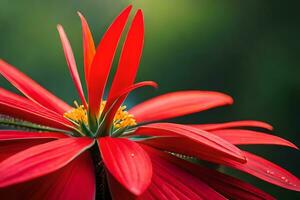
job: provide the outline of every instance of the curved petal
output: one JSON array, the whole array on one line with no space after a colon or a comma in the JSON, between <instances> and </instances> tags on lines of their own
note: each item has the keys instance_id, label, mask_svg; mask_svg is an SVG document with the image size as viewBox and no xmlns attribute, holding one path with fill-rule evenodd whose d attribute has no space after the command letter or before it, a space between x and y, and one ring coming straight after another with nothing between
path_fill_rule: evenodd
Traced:
<instances>
[{"instance_id":1,"label":"curved petal","mask_svg":"<svg viewBox=\"0 0 300 200\"><path fill-rule=\"evenodd\" d=\"M224 157L222 162L216 160L212 160L212 159L209 161L225 165L230 167L250 174L275 185L288 189L298 191L300 191L300 180L292 174L286 170L275 164L263 158L245 151L243 151L243 152L247 159L247 163L242 164L225 158Z\"/></svg>"},{"instance_id":2,"label":"curved petal","mask_svg":"<svg viewBox=\"0 0 300 200\"><path fill-rule=\"evenodd\" d=\"M121 54L118 67L109 93L108 99L113 96L114 96L134 83L134 82L140 61L141 57L144 40L144 24L142 11L138 10L134 18L125 41ZM112 102L107 101L108 105Z\"/></svg>"},{"instance_id":3,"label":"curved petal","mask_svg":"<svg viewBox=\"0 0 300 200\"><path fill-rule=\"evenodd\" d=\"M87 104L85 99L84 94L82 87L82 86L78 72L76 63L71 46L68 39L66 34L62 26L60 25L57 26L63 48L67 63L71 76L76 88L83 105L84 105L87 110Z\"/></svg>"},{"instance_id":4,"label":"curved petal","mask_svg":"<svg viewBox=\"0 0 300 200\"><path fill-rule=\"evenodd\" d=\"M163 146L174 145L175 148L178 145L180 148L182 142L190 143L195 149L187 148L192 152L209 152L215 156L225 157L230 158L236 160L240 162L245 162L245 158L240 149L236 147L228 142L210 133L191 127L183 125L168 123L154 123L156 124L151 124L139 127L133 134L135 135L158 136L168 137L166 140L171 139L171 137L175 138L174 143L169 142L166 144L160 144ZM158 137L158 138L152 140L158 143L162 138ZM146 140L145 142L151 142L151 140ZM182 146L181 148L186 148L186 146Z\"/></svg>"},{"instance_id":5,"label":"curved petal","mask_svg":"<svg viewBox=\"0 0 300 200\"><path fill-rule=\"evenodd\" d=\"M17 153L34 146L49 142L55 140L51 138L39 138L41 139L25 140L12 140L0 141L0 162L1 162L11 156L12 156Z\"/></svg>"},{"instance_id":6,"label":"curved petal","mask_svg":"<svg viewBox=\"0 0 300 200\"><path fill-rule=\"evenodd\" d=\"M96 52L95 47L94 41L89 27L87 22L83 15L79 12L78 13L78 14L81 20L82 28L83 47L84 51L84 68L86 84L88 85L89 75L90 68L94 57Z\"/></svg>"},{"instance_id":7,"label":"curved petal","mask_svg":"<svg viewBox=\"0 0 300 200\"><path fill-rule=\"evenodd\" d=\"M136 83L128 87L121 91L115 96L110 97L110 98L106 104L103 114L106 115L107 124L110 125L111 121L112 122L117 111L122 104L128 94L133 91L137 89L142 87L149 86L156 88L158 87L157 83L156 83L152 81L145 81L137 83Z\"/></svg>"},{"instance_id":8,"label":"curved petal","mask_svg":"<svg viewBox=\"0 0 300 200\"><path fill-rule=\"evenodd\" d=\"M169 93L153 98L142 103L137 105L129 110L130 113L133 114L137 122L145 122L161 120L177 117L202 111L212 108L225 105L231 104L234 102L230 96L217 92L207 91L181 91Z\"/></svg>"},{"instance_id":9,"label":"curved petal","mask_svg":"<svg viewBox=\"0 0 300 200\"><path fill-rule=\"evenodd\" d=\"M89 152L85 152L62 169L37 179L32 180L24 183L0 189L0 194L1 198L6 199L13 199L36 200L42 199L53 200L77 199L79 200L95 200L95 186L94 169L92 160Z\"/></svg>"},{"instance_id":10,"label":"curved petal","mask_svg":"<svg viewBox=\"0 0 300 200\"><path fill-rule=\"evenodd\" d=\"M48 174L57 170L65 166L90 147L94 144L94 140L87 138L68 138L57 140L47 143L35 146L18 153L8 158L0 163L0 187L5 187L26 181Z\"/></svg>"},{"instance_id":11,"label":"curved petal","mask_svg":"<svg viewBox=\"0 0 300 200\"><path fill-rule=\"evenodd\" d=\"M201 129L207 131L222 129L235 128L246 127L263 128L261 129L273 130L273 127L269 124L264 122L258 121L249 120L245 120L243 121L237 121L221 123L211 124L189 124L189 126L193 126L193 127Z\"/></svg>"},{"instance_id":12,"label":"curved petal","mask_svg":"<svg viewBox=\"0 0 300 200\"><path fill-rule=\"evenodd\" d=\"M135 199L142 200L168 200L172 199L181 200L191 200L214 199L227 199L215 191L205 183L199 179L164 159L160 158L155 150L146 146L142 146L149 154L151 158L153 165L153 175L151 184L148 188L144 193L137 197L136 197L131 194L108 173L108 179L112 196L114 200L131 200Z\"/></svg>"},{"instance_id":13,"label":"curved petal","mask_svg":"<svg viewBox=\"0 0 300 200\"><path fill-rule=\"evenodd\" d=\"M248 130L236 129L223 129L225 130L221 130L209 131L212 133L216 135L233 144L238 145L259 144L266 144L279 145L291 147L297 149L299 148L292 143L286 140L276 136L260 132Z\"/></svg>"},{"instance_id":14,"label":"curved petal","mask_svg":"<svg viewBox=\"0 0 300 200\"><path fill-rule=\"evenodd\" d=\"M13 85L26 96L30 99L39 104L43 106L60 114L62 114L69 110L71 110L71 107L67 104L52 94L30 78L18 70L14 67L10 65L3 60L0 59L0 73Z\"/></svg>"},{"instance_id":15,"label":"curved petal","mask_svg":"<svg viewBox=\"0 0 300 200\"><path fill-rule=\"evenodd\" d=\"M205 199L227 199L221 195L213 189L200 179L196 177L191 174L168 161L160 156L161 152L149 147L143 146L151 158L153 165L153 170L154 172L151 186L149 188L145 193L137 199L152 199L148 197L152 196L156 199L166 199L164 200L173 199L184 199L188 200Z\"/></svg>"},{"instance_id":16,"label":"curved petal","mask_svg":"<svg viewBox=\"0 0 300 200\"><path fill-rule=\"evenodd\" d=\"M72 124L66 119L62 116L47 109L23 97L19 96L1 88L0 89L0 113L5 115L9 115L9 116L39 124L66 130L69 130L73 128L73 124Z\"/></svg>"},{"instance_id":17,"label":"curved petal","mask_svg":"<svg viewBox=\"0 0 300 200\"><path fill-rule=\"evenodd\" d=\"M249 200L274 200L275 198L259 189L247 183L235 178L219 172L215 170L209 169L193 163L188 162L184 160L177 158L166 153L160 153L160 156L164 159L175 164L177 166L182 168L198 178L202 180L213 188L217 191L230 199Z\"/></svg>"},{"instance_id":18,"label":"curved petal","mask_svg":"<svg viewBox=\"0 0 300 200\"><path fill-rule=\"evenodd\" d=\"M139 195L143 193L151 183L152 171L152 166L151 161L146 152L136 143L124 138L115 138L106 137L98 139L99 149L101 153L101 156L106 167L113 176L128 190L135 195Z\"/></svg>"},{"instance_id":19,"label":"curved petal","mask_svg":"<svg viewBox=\"0 0 300 200\"><path fill-rule=\"evenodd\" d=\"M129 6L117 17L106 32L97 48L90 70L89 75L88 86L88 90L89 108L91 116L97 116L99 112L100 106L101 101L104 90L109 74L117 46L122 33L128 18L128 16L131 10L132 6Z\"/></svg>"},{"instance_id":20,"label":"curved petal","mask_svg":"<svg viewBox=\"0 0 300 200\"><path fill-rule=\"evenodd\" d=\"M12 140L29 139L36 139L45 138L54 139L64 138L69 137L61 133L49 132L34 132L15 130L0 130L0 141Z\"/></svg>"}]
</instances>

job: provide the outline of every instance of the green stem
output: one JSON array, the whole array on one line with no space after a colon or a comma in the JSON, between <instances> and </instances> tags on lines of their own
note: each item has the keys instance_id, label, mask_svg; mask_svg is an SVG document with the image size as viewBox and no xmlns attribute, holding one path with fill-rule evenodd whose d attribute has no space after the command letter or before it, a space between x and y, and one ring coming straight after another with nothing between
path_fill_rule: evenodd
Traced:
<instances>
[{"instance_id":1,"label":"green stem","mask_svg":"<svg viewBox=\"0 0 300 200\"><path fill-rule=\"evenodd\" d=\"M72 132L60 129L53 128L51 127L43 126L36 124L31 123L29 122L16 120L12 118L4 119L6 118L0 118L0 125L3 125L17 127L21 128L34 130L41 131L59 132L61 132L69 135L74 136L74 133Z\"/></svg>"}]
</instances>

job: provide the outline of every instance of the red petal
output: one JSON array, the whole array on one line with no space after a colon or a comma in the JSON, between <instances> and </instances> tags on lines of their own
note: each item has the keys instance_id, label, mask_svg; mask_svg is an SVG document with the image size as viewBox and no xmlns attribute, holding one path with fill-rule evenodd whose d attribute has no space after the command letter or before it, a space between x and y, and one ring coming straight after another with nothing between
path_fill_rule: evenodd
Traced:
<instances>
[{"instance_id":1,"label":"red petal","mask_svg":"<svg viewBox=\"0 0 300 200\"><path fill-rule=\"evenodd\" d=\"M64 52L68 66L71 76L83 105L87 108L87 104L84 96L84 92L83 91L82 86L78 72L75 59L73 53L72 49L66 34L64 31L63 27L60 25L57 26L57 27L60 37Z\"/></svg>"},{"instance_id":2,"label":"red petal","mask_svg":"<svg viewBox=\"0 0 300 200\"><path fill-rule=\"evenodd\" d=\"M167 136L167 141L169 137L175 136L174 144L170 142L166 144L160 144L163 146L174 145L173 147L179 146L179 149L187 147L179 145L183 142L191 143L189 144L196 148L194 149L187 148L192 152L209 152L215 156L225 156L240 162L245 162L245 157L238 148L226 141L210 133L191 127L183 125L167 123L154 123L156 124L151 124L139 127L135 132L134 135L162 136ZM161 138L158 138L151 141L155 141L158 143ZM148 140L144 141L148 143ZM185 140L185 138L189 138Z\"/></svg>"},{"instance_id":3,"label":"red petal","mask_svg":"<svg viewBox=\"0 0 300 200\"><path fill-rule=\"evenodd\" d=\"M105 107L105 109L103 113L107 115L106 117L108 121L108 123L113 121L115 115L117 111L122 104L128 94L134 90L135 90L142 87L149 86L156 88L158 87L156 82L150 81L144 81L132 85L119 92L116 96L112 96L108 101Z\"/></svg>"},{"instance_id":4,"label":"red petal","mask_svg":"<svg viewBox=\"0 0 300 200\"><path fill-rule=\"evenodd\" d=\"M238 145L259 144L266 144L281 145L290 147L298 149L299 148L292 143L286 140L276 136L260 132L248 130L234 129L223 129L225 130L221 130L209 131L212 133L224 139L233 144Z\"/></svg>"},{"instance_id":5,"label":"red petal","mask_svg":"<svg viewBox=\"0 0 300 200\"><path fill-rule=\"evenodd\" d=\"M54 139L63 138L69 137L61 133L47 132L32 132L24 131L6 130L0 130L0 141L11 140L27 139L31 139L50 138Z\"/></svg>"},{"instance_id":6,"label":"red petal","mask_svg":"<svg viewBox=\"0 0 300 200\"><path fill-rule=\"evenodd\" d=\"M207 131L222 129L232 128L243 127L250 127L261 128L269 130L273 130L273 127L269 124L264 122L258 121L246 120L244 121L237 121L221 123L213 124L189 124L189 126L193 126L193 127L201 129Z\"/></svg>"},{"instance_id":7,"label":"red petal","mask_svg":"<svg viewBox=\"0 0 300 200\"><path fill-rule=\"evenodd\" d=\"M145 122L154 121L172 118L198 112L219 106L221 106L234 103L233 102L232 98L224 94L216 92L208 91L180 91L162 95L141 103L129 110L130 113L134 115L137 122Z\"/></svg>"},{"instance_id":8,"label":"red petal","mask_svg":"<svg viewBox=\"0 0 300 200\"><path fill-rule=\"evenodd\" d=\"M89 73L92 62L96 51L94 42L90 29L86 20L83 15L79 12L78 13L78 14L81 20L82 26L83 47L84 49L84 68L86 84L88 84L89 77Z\"/></svg>"},{"instance_id":9,"label":"red petal","mask_svg":"<svg viewBox=\"0 0 300 200\"><path fill-rule=\"evenodd\" d=\"M6 115L35 123L52 127L70 130L73 126L69 121L62 116L37 104L23 97L19 96L1 88L0 89L0 113Z\"/></svg>"},{"instance_id":10,"label":"red petal","mask_svg":"<svg viewBox=\"0 0 300 200\"><path fill-rule=\"evenodd\" d=\"M215 155L210 152L205 152L204 148L202 152L193 152L192 148L196 148L191 143L187 143L186 141L178 139L174 141L170 140L173 138L159 138L155 139L142 141L142 143L149 144L152 146L165 150L173 152L180 153L186 155L191 155L200 158L200 159L224 165L246 172L259 178L266 181L279 186L285 188L293 190L300 191L300 180L289 172L274 164L260 157L254 155L247 152L243 151L243 153L247 159L247 163L240 163L228 158Z\"/></svg>"},{"instance_id":11,"label":"red petal","mask_svg":"<svg viewBox=\"0 0 300 200\"><path fill-rule=\"evenodd\" d=\"M109 186L110 193L112 197L113 200L135 200L138 198L133 194L131 193L125 188L107 171L106 170L107 179Z\"/></svg>"},{"instance_id":12,"label":"red petal","mask_svg":"<svg viewBox=\"0 0 300 200\"><path fill-rule=\"evenodd\" d=\"M133 84L135 79L139 64L142 53L143 44L144 40L144 24L142 11L138 10L130 28L124 44L120 58L118 67L111 87L108 99L109 99L128 87ZM112 102L107 102L110 103Z\"/></svg>"},{"instance_id":13,"label":"red petal","mask_svg":"<svg viewBox=\"0 0 300 200\"><path fill-rule=\"evenodd\" d=\"M156 151L145 146L145 150L148 151L150 156L153 163L153 172L152 183L148 188L141 196L135 197L132 195L109 174L108 173L108 177L111 193L114 200L131 200L135 199L142 200L166 200L175 199L179 200L214 199L226 199L221 195L219 194L199 179L174 165L166 160L162 159L158 156Z\"/></svg>"},{"instance_id":14,"label":"red petal","mask_svg":"<svg viewBox=\"0 0 300 200\"><path fill-rule=\"evenodd\" d=\"M160 157L161 152L145 146L143 147L147 152L150 156L153 164L153 168L154 174L153 173L152 183L148 190L142 195L141 195L139 199L151 199L152 196L155 199L166 199L164 200L173 199L184 199L188 200L195 199L227 199L215 191L209 186L207 184L196 177L185 171L175 165Z\"/></svg>"},{"instance_id":15,"label":"red petal","mask_svg":"<svg viewBox=\"0 0 300 200\"><path fill-rule=\"evenodd\" d=\"M71 107L61 100L45 89L37 83L27 76L12 66L7 63L3 60L0 59L0 73L12 84L25 95L32 100L37 103L47 108L57 112L60 114L62 114L69 110L71 110Z\"/></svg>"},{"instance_id":16,"label":"red petal","mask_svg":"<svg viewBox=\"0 0 300 200\"><path fill-rule=\"evenodd\" d=\"M247 163L242 164L228 159L224 158L222 163L221 164L240 170L250 174L268 182L281 187L292 190L299 191L300 191L300 180L296 177L286 170L271 162L263 158L250 153L245 151L243 152L247 159ZM212 162L221 163L218 161L213 161L212 159Z\"/></svg>"},{"instance_id":17,"label":"red petal","mask_svg":"<svg viewBox=\"0 0 300 200\"><path fill-rule=\"evenodd\" d=\"M19 183L33 179L50 173L59 169L63 167L69 163L75 158L87 149L93 145L94 141L88 138L67 138L57 140L47 143L35 146L25 150L10 157L0 163L0 187L3 187Z\"/></svg>"},{"instance_id":18,"label":"red petal","mask_svg":"<svg viewBox=\"0 0 300 200\"><path fill-rule=\"evenodd\" d=\"M0 162L15 154L33 146L34 146L48 142L52 141L54 139L44 138L40 138L42 139L24 140L18 140L4 141L0 141Z\"/></svg>"},{"instance_id":19,"label":"red petal","mask_svg":"<svg viewBox=\"0 0 300 200\"><path fill-rule=\"evenodd\" d=\"M77 199L87 200L91 200L95 199L95 185L94 170L93 163L90 156L88 152L85 152L65 167L55 172L37 179L13 186L0 189L0 196L4 199L14 199L37 200L41 199L54 200Z\"/></svg>"},{"instance_id":20,"label":"red petal","mask_svg":"<svg viewBox=\"0 0 300 200\"><path fill-rule=\"evenodd\" d=\"M137 144L127 139L117 138L104 137L99 139L99 147L103 161L105 165L111 174L126 188L135 195L139 195L145 191L151 182L152 172L152 168L151 161L146 152Z\"/></svg>"},{"instance_id":21,"label":"red petal","mask_svg":"<svg viewBox=\"0 0 300 200\"><path fill-rule=\"evenodd\" d=\"M257 188L247 183L235 178L211 169L205 168L175 157L165 153L161 153L161 157L188 171L190 173L202 180L216 190L230 199L249 200L259 200L266 199L270 200L275 198Z\"/></svg>"},{"instance_id":22,"label":"red petal","mask_svg":"<svg viewBox=\"0 0 300 200\"><path fill-rule=\"evenodd\" d=\"M92 116L97 116L99 112L99 109L107 79L109 75L110 70L118 43L124 28L127 21L128 16L132 7L133 6L129 6L119 15L106 32L101 41L98 47L91 66L89 74L88 88L89 106L90 112Z\"/></svg>"}]
</instances>

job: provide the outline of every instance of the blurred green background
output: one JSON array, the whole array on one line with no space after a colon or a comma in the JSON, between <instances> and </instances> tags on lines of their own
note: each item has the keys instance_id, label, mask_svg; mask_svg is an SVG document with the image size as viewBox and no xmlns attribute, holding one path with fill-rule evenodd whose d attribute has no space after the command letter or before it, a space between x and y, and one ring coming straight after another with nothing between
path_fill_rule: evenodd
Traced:
<instances>
[{"instance_id":1,"label":"blurred green background","mask_svg":"<svg viewBox=\"0 0 300 200\"><path fill-rule=\"evenodd\" d=\"M69 103L78 98L67 68L60 42L56 29L58 22L63 25L71 41L81 75L83 75L81 29L79 19L75 11L81 11L88 20L95 39L98 42L108 26L119 12L130 3L134 3L134 9L142 8L145 16L146 35L144 51L137 81L152 80L159 82L159 90L143 89L130 96L127 103L129 106L153 96L171 91L191 89L223 91L233 96L236 103L230 107L225 107L178 119L175 121L192 123L217 122L245 119L255 119L265 121L274 125L276 134L293 141L296 145L300 146L300 42L300 28L299 1L259 0L238 1L234 0L223 1L219 0L148 0L141 1L115 0L70 0L66 1L58 0L45 1L37 0L0 0L0 57L11 63ZM299 152L286 148L270 146L244 147L265 157L284 167L300 177L300 165ZM267 184L242 173L230 172L262 188L280 199L300 199L300 194ZM1 78L0 83L3 87L15 90Z\"/></svg>"}]
</instances>

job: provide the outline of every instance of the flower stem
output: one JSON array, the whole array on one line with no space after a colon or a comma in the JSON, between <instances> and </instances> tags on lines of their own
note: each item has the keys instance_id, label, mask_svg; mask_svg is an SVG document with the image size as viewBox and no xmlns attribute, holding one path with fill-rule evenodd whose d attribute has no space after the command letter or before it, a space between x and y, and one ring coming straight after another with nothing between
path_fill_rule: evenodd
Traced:
<instances>
[{"instance_id":1,"label":"flower stem","mask_svg":"<svg viewBox=\"0 0 300 200\"><path fill-rule=\"evenodd\" d=\"M97 143L90 149L92 156L93 160L95 169L95 173L96 189L96 200L100 200L104 199L106 200L110 200L112 199L108 185L104 164L101 158Z\"/></svg>"}]
</instances>

